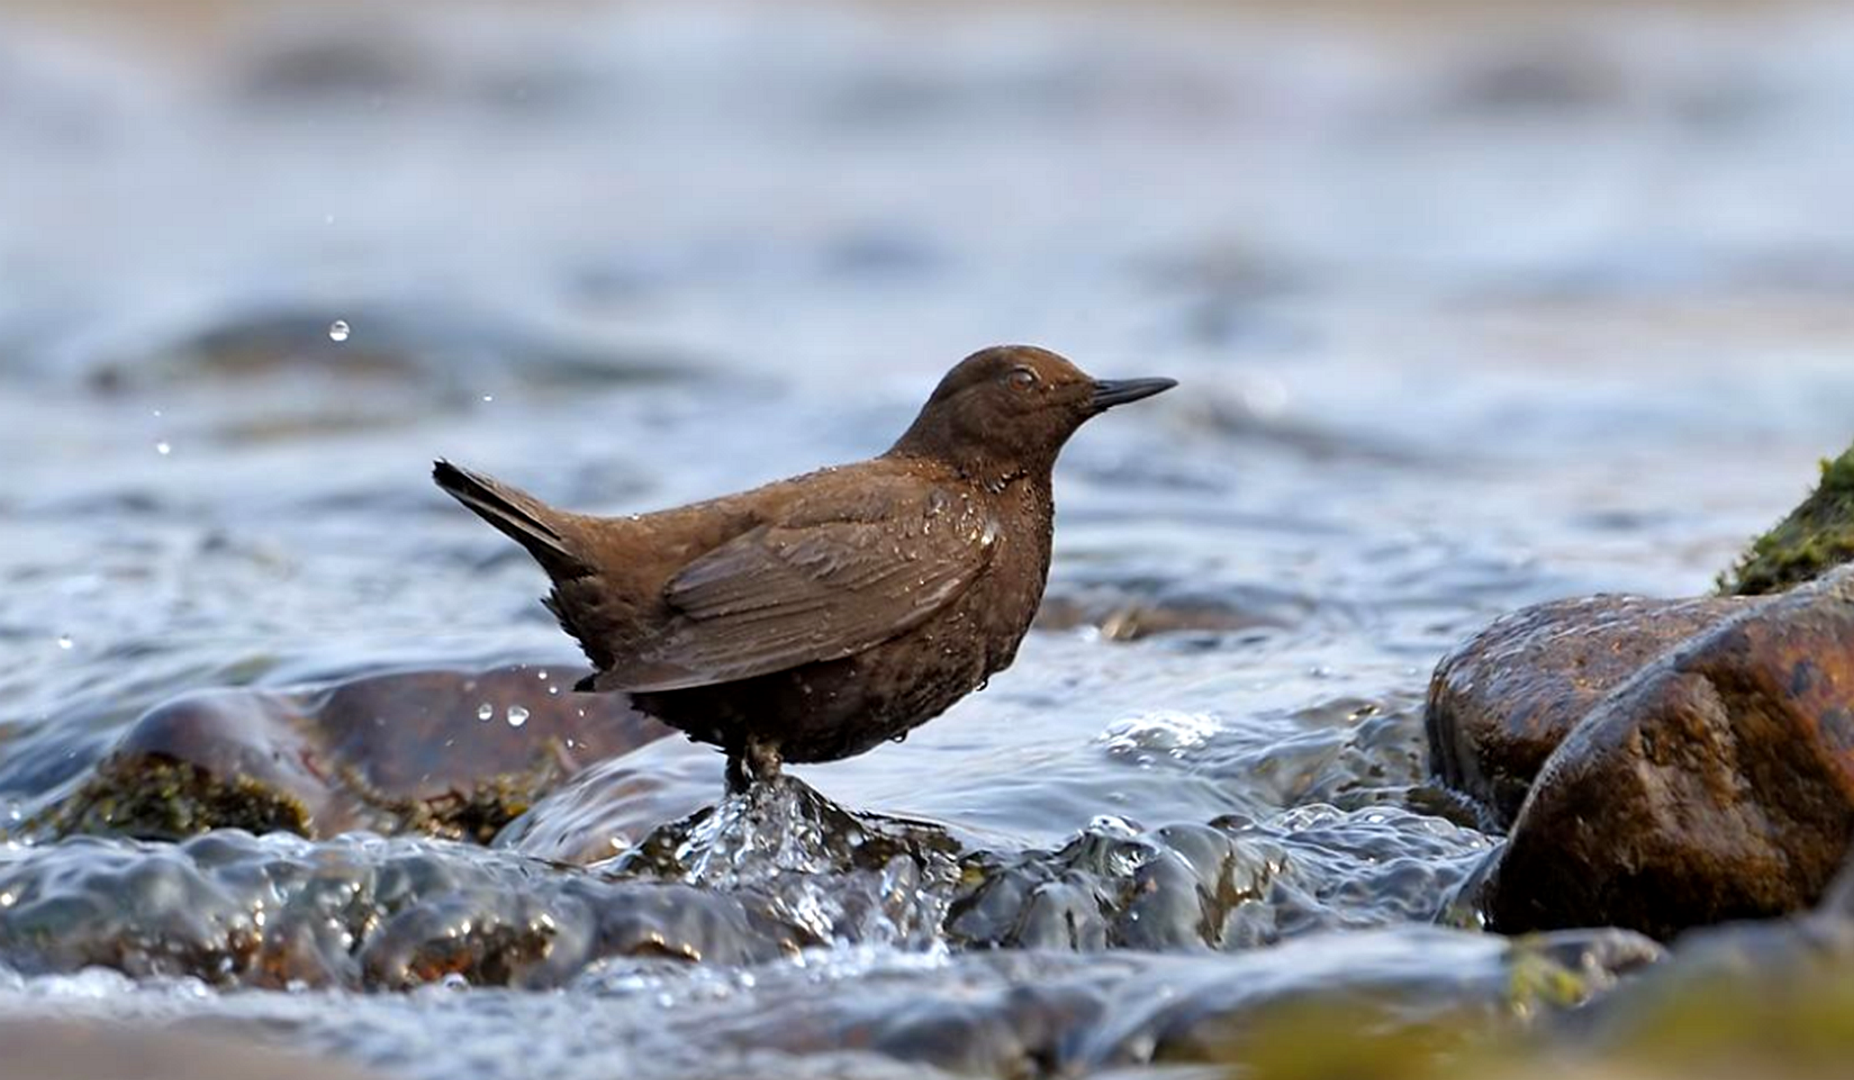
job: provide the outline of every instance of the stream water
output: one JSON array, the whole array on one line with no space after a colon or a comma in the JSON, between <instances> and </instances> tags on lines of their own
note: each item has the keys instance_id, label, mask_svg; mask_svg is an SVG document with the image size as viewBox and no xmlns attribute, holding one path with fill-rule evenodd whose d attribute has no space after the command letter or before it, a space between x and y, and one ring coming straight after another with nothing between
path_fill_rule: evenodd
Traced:
<instances>
[{"instance_id":1,"label":"stream water","mask_svg":"<svg viewBox=\"0 0 1854 1080\"><path fill-rule=\"evenodd\" d=\"M0 851L0 1012L151 1020L250 1034L407 1076L851 1076L1072 1073L1227 1058L1251 1009L1329 993L1401 1023L1502 1027L1535 1015L1515 973L1543 963L1581 974L1593 995L1655 950L1604 930L1515 945L1475 930L1452 893L1497 841L1425 783L1421 701L1438 657L1501 611L1597 590L1692 595L1808 488L1816 459L1846 447L1854 408L1853 144L1854 17L1813 8L1676 18L1622 10L1465 27L1439 18L1171 11L604 6L180 9L210 25L182 35L117 15L0 10L0 819L23 822L66 797L141 712L179 693L216 686L284 687L430 663L577 662L536 599L543 580L526 558L429 486L428 460L447 455L571 507L623 514L715 494L885 448L950 363L994 340L1044 343L1101 376L1171 375L1181 390L1090 425L1064 454L1050 599L1012 669L901 744L794 773L801 783L720 805L720 759L673 738L611 766L653 780L648 795L611 808L586 776L485 846L409 838L215 835L181 845L17 838ZM304 935L286 980L198 943L266 931L266 913ZM446 935L492 958L440 977L408 957ZM601 848L612 814L649 835Z\"/></svg>"}]
</instances>

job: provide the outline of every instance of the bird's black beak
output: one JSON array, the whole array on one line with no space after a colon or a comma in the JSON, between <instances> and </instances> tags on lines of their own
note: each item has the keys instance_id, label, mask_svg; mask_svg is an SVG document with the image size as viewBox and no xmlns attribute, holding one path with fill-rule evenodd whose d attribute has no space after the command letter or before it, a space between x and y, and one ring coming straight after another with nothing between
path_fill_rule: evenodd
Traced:
<instances>
[{"instance_id":1,"label":"bird's black beak","mask_svg":"<svg viewBox=\"0 0 1854 1080\"><path fill-rule=\"evenodd\" d=\"M1091 404L1096 412L1149 397L1177 386L1176 380L1165 378L1142 378L1123 380L1097 380L1094 384Z\"/></svg>"}]
</instances>

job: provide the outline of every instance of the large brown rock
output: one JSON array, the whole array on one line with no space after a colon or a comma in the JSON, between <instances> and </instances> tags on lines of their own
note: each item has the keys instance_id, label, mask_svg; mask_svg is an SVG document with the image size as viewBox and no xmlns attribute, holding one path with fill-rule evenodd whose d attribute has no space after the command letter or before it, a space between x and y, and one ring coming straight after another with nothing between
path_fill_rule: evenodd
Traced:
<instances>
[{"instance_id":1,"label":"large brown rock","mask_svg":"<svg viewBox=\"0 0 1854 1080\"><path fill-rule=\"evenodd\" d=\"M1583 925L1618 925L1666 939L1689 927L1741 918L1768 917L1808 907L1822 894L1854 840L1854 566L1747 609L1657 660L1603 701L1566 739L1541 770L1482 898L1493 928L1513 932Z\"/></svg>"},{"instance_id":2,"label":"large brown rock","mask_svg":"<svg viewBox=\"0 0 1854 1080\"><path fill-rule=\"evenodd\" d=\"M487 670L425 670L378 674L296 691L236 689L189 694L145 713L84 784L37 825L55 834L98 833L171 840L222 827L326 836L360 828L385 833L414 831L484 842L538 799L587 766L670 734L670 729L634 710L625 694L576 694L569 689L579 673L571 668L523 664Z\"/></svg>"},{"instance_id":3,"label":"large brown rock","mask_svg":"<svg viewBox=\"0 0 1854 1080\"><path fill-rule=\"evenodd\" d=\"M1548 602L1501 618L1441 662L1431 680L1426 718L1432 772L1445 784L1480 801L1500 828L1511 824L1540 768L1567 735L1607 694L1660 654L1741 610L1752 601L1733 598L1662 600L1618 594Z\"/></svg>"}]
</instances>

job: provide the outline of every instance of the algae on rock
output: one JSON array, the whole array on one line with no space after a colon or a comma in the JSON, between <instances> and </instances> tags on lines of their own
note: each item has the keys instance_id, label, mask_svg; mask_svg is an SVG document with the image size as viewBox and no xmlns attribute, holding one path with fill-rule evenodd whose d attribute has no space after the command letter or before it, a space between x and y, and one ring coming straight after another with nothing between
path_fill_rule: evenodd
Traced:
<instances>
[{"instance_id":1,"label":"algae on rock","mask_svg":"<svg viewBox=\"0 0 1854 1080\"><path fill-rule=\"evenodd\" d=\"M1778 592L1814 578L1835 566L1854 559L1854 446L1835 459L1822 461L1822 479L1814 492L1785 519L1754 542L1731 572L1720 577L1720 591L1731 594L1756 595Z\"/></svg>"},{"instance_id":2,"label":"algae on rock","mask_svg":"<svg viewBox=\"0 0 1854 1080\"><path fill-rule=\"evenodd\" d=\"M76 835L119 835L151 840L181 840L218 827L235 826L257 833L284 831L304 836L313 835L308 808L291 795L247 776L221 777L197 765L155 755L108 758L75 794L30 825L60 838Z\"/></svg>"}]
</instances>

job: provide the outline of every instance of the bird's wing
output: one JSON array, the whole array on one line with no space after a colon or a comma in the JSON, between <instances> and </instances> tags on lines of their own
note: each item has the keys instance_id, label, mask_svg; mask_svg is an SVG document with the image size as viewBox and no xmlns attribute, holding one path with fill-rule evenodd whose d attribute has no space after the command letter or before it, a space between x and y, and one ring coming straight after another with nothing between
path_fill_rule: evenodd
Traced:
<instances>
[{"instance_id":1,"label":"bird's wing","mask_svg":"<svg viewBox=\"0 0 1854 1080\"><path fill-rule=\"evenodd\" d=\"M729 682L854 655L915 628L957 598L989 564L997 535L995 522L973 502L935 491L865 520L827 520L761 525L696 559L669 581L663 596L677 616L657 642L632 659L620 659L598 682L600 688L663 691Z\"/></svg>"}]
</instances>

